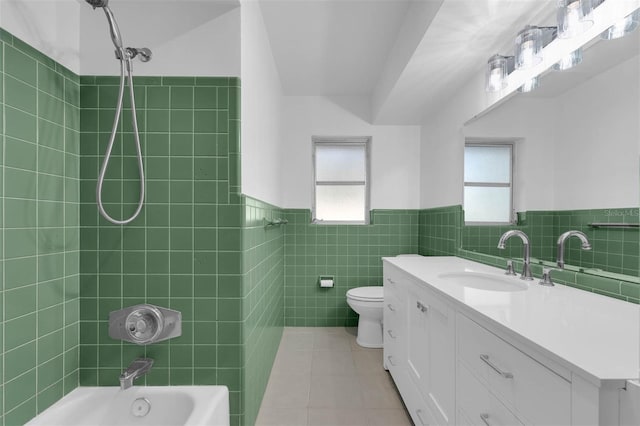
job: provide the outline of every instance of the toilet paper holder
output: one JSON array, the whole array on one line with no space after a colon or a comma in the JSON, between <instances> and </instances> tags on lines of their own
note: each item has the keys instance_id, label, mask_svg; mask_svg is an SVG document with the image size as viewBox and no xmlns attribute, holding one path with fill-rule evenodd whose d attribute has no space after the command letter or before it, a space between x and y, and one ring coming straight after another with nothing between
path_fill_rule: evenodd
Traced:
<instances>
[{"instance_id":1,"label":"toilet paper holder","mask_svg":"<svg viewBox=\"0 0 640 426\"><path fill-rule=\"evenodd\" d=\"M325 275L323 276L319 276L318 281L319 286L322 288L332 288L334 285L334 276L331 276Z\"/></svg>"}]
</instances>

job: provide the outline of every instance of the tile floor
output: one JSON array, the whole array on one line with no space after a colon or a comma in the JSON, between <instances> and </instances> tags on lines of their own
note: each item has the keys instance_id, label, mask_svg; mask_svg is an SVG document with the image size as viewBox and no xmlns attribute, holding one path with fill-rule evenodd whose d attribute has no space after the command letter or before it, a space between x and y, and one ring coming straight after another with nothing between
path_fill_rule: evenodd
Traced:
<instances>
[{"instance_id":1,"label":"tile floor","mask_svg":"<svg viewBox=\"0 0 640 426\"><path fill-rule=\"evenodd\" d=\"M356 329L346 328L313 328L287 327L284 332L257 420L256 426L276 425L281 426L366 426L370 425L401 426L412 424L389 373L382 368L382 349L368 349L358 346L355 340Z\"/></svg>"}]
</instances>

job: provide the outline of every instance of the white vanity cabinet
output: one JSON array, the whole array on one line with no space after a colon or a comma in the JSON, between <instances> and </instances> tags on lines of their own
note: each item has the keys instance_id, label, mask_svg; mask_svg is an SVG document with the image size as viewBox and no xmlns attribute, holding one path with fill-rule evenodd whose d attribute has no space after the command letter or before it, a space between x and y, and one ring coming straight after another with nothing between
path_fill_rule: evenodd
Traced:
<instances>
[{"instance_id":1,"label":"white vanity cabinet","mask_svg":"<svg viewBox=\"0 0 640 426\"><path fill-rule=\"evenodd\" d=\"M527 289L519 292L489 291L445 279L452 271L458 276L471 273L484 278L504 276L502 271L459 258L444 257L440 258L383 258L385 295L384 319L384 360L416 425L474 425L481 426L534 425L640 425L640 384L637 380L640 370L640 307L627 303L563 286L547 288L531 283Z\"/></svg>"},{"instance_id":2,"label":"white vanity cabinet","mask_svg":"<svg viewBox=\"0 0 640 426\"><path fill-rule=\"evenodd\" d=\"M384 359L396 383L399 387L411 416L417 425L453 425L455 418L455 311L445 302L435 294L396 268L385 266L384 351Z\"/></svg>"},{"instance_id":3,"label":"white vanity cabinet","mask_svg":"<svg viewBox=\"0 0 640 426\"><path fill-rule=\"evenodd\" d=\"M566 378L540 363L464 315L459 313L457 318L458 364L460 371L457 388L460 402L458 412L473 420L473 425L484 419L491 425L507 423L490 420L505 415L505 406L521 424L564 425L571 425L571 385L569 372L561 368L557 368ZM471 382L477 382L478 392L484 395L493 396L497 403L491 401L487 404L468 405L464 403Z\"/></svg>"}]
</instances>

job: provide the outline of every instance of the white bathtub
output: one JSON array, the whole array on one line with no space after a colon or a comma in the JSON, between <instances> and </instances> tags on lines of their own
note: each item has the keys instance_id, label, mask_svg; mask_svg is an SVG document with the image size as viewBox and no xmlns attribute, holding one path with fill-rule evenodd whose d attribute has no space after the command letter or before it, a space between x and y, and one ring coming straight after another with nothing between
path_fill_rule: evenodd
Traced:
<instances>
[{"instance_id":1,"label":"white bathtub","mask_svg":"<svg viewBox=\"0 0 640 426\"><path fill-rule=\"evenodd\" d=\"M139 425L188 425L193 426L202 425L229 426L229 394L226 386L155 386L143 387L135 386L123 391L116 387L78 387L32 420L26 425L69 426L110 426Z\"/></svg>"}]
</instances>

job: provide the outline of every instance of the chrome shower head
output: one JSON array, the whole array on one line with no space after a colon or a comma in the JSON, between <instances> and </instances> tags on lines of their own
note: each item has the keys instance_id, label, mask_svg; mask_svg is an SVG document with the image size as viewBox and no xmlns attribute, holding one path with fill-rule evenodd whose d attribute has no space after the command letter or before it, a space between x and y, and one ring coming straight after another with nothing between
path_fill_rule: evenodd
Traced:
<instances>
[{"instance_id":1,"label":"chrome shower head","mask_svg":"<svg viewBox=\"0 0 640 426\"><path fill-rule=\"evenodd\" d=\"M100 7L100 8L108 6L108 0L86 0L94 9Z\"/></svg>"},{"instance_id":2,"label":"chrome shower head","mask_svg":"<svg viewBox=\"0 0 640 426\"><path fill-rule=\"evenodd\" d=\"M119 29L116 22L112 12L108 6L109 0L86 0L94 9L98 8L102 8L107 18L109 26L111 37L114 45L116 49L116 56L119 58L124 57L123 50L123 45Z\"/></svg>"}]
</instances>

